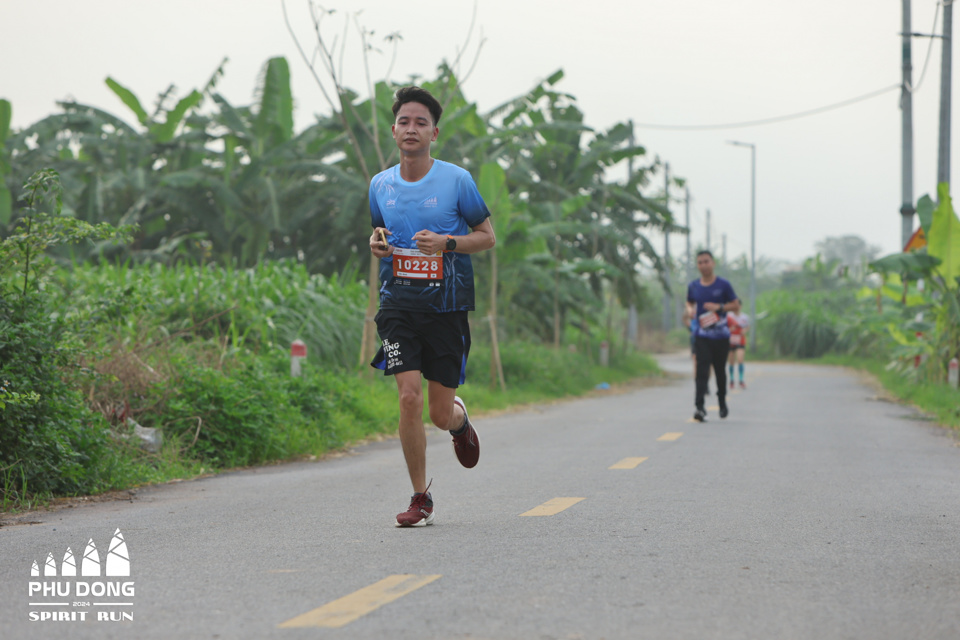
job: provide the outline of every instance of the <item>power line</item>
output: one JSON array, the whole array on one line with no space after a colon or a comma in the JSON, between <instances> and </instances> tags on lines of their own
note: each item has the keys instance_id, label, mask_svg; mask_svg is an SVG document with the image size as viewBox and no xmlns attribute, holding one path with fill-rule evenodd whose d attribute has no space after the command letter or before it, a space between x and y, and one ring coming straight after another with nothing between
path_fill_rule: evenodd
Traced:
<instances>
[{"instance_id":1,"label":"power line","mask_svg":"<svg viewBox=\"0 0 960 640\"><path fill-rule=\"evenodd\" d=\"M634 127L642 128L672 130L703 130L740 128L768 124L801 118L840 108L859 102L870 99L894 90L902 90L902 84L894 84L878 90L837 103L791 114L769 118L757 120L734 123L702 125L672 125L633 123Z\"/></svg>"},{"instance_id":2,"label":"power line","mask_svg":"<svg viewBox=\"0 0 960 640\"><path fill-rule=\"evenodd\" d=\"M925 76L931 55L934 38L934 36L922 36L925 37L929 37L928 49L925 58L924 64L918 81L915 86L907 86L907 90L911 93L914 93L918 91L922 83ZM933 25L930 31L931 34L935 34L939 16L940 7L942 3L938 2L936 6ZM921 36L923 34L915 34Z\"/></svg>"}]
</instances>

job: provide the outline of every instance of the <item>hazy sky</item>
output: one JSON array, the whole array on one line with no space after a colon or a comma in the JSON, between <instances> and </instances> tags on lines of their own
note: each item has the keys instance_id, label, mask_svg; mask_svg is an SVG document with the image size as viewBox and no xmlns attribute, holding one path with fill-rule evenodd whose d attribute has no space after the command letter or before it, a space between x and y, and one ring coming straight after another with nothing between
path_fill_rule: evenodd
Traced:
<instances>
[{"instance_id":1,"label":"hazy sky","mask_svg":"<svg viewBox=\"0 0 960 640\"><path fill-rule=\"evenodd\" d=\"M589 125L600 130L622 121L671 125L706 125L766 119L840 102L900 83L900 0L629 0L481 0L477 9L475 30L463 59L472 63L482 36L483 44L464 91L484 111L521 94L559 68L567 74L558 88L576 97ZM68 98L100 107L135 123L133 116L103 82L108 75L134 91L147 106L172 82L184 94L205 84L224 56L230 59L219 90L234 104L250 104L259 69L270 56L285 55L291 64L298 131L329 109L286 29L279 0L0 0L0 59L0 95L13 103L13 127L22 128L57 110L56 101ZM750 151L725 144L735 139L757 144L757 255L798 261L814 253L814 243L828 236L858 234L887 253L900 248L900 91L893 90L872 99L812 117L747 128L699 131L638 130L638 139L650 156L669 161L672 174L689 180L694 245L706 244L706 210L712 211L712 246L718 253L725 233L729 258L750 251ZM468 1L326 0L322 6L338 11L325 22L326 35L343 43L345 14L363 10L358 18L384 52L370 55L373 80L385 77L391 57L382 37L397 31L402 37L390 79L401 81L413 75L432 78L441 59L453 60L464 47L475 5ZM935 191L941 48L935 41L926 75L914 95L915 197ZM366 95L359 39L352 22L346 36L345 84ZM287 9L304 44L315 44L306 0L287 0ZM936 0L913 0L913 30L928 33L933 24ZM918 82L930 40L916 39L913 46L914 84ZM683 237L670 240L673 255L683 252ZM683 220L682 203L673 207Z\"/></svg>"}]
</instances>

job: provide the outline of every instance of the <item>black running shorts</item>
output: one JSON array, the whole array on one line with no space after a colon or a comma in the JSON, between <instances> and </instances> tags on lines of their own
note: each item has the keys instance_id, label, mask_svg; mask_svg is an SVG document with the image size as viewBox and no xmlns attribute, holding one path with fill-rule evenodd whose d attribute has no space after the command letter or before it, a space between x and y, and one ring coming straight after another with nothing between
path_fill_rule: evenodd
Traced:
<instances>
[{"instance_id":1,"label":"black running shorts","mask_svg":"<svg viewBox=\"0 0 960 640\"><path fill-rule=\"evenodd\" d=\"M379 311L375 318L382 345L371 363L374 368L383 369L385 376L407 371L420 371L427 380L435 381L448 388L456 388L465 381L465 369L471 342L466 311L440 313L418 312L404 310L388 309Z\"/></svg>"}]
</instances>

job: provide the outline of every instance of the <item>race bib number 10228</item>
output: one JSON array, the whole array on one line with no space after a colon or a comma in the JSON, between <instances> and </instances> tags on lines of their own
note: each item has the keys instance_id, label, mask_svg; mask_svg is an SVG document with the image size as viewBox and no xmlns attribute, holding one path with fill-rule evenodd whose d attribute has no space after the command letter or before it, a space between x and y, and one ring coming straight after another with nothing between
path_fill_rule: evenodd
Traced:
<instances>
[{"instance_id":1,"label":"race bib number 10228","mask_svg":"<svg viewBox=\"0 0 960 640\"><path fill-rule=\"evenodd\" d=\"M442 253L431 255L422 254L418 249L395 248L393 255L393 271L395 277L419 280L439 281L443 279L443 260Z\"/></svg>"}]
</instances>

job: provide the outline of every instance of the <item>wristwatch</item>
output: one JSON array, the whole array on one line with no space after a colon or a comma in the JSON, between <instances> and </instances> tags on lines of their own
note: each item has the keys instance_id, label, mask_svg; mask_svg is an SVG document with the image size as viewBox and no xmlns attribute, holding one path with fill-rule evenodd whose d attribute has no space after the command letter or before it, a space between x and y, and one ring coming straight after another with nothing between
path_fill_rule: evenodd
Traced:
<instances>
[{"instance_id":1,"label":"wristwatch","mask_svg":"<svg viewBox=\"0 0 960 640\"><path fill-rule=\"evenodd\" d=\"M446 251L454 251L457 246L457 242L453 237L448 235L447 238L445 248Z\"/></svg>"}]
</instances>

